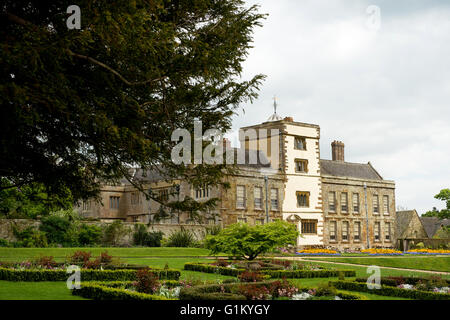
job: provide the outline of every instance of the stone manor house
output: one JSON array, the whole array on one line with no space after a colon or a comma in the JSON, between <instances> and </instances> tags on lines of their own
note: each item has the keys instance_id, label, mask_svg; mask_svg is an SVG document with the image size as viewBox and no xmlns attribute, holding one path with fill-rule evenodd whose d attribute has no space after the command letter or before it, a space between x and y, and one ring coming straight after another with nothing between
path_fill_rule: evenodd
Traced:
<instances>
[{"instance_id":1,"label":"stone manor house","mask_svg":"<svg viewBox=\"0 0 450 320\"><path fill-rule=\"evenodd\" d=\"M135 169L135 179L144 180L151 191L165 201L182 200L188 196L198 201L203 201L213 198L219 198L217 208L202 214L203 220L202 224L226 226L238 222L248 223L252 225L280 219L296 224L301 235L298 239L298 248L321 246L340 249L360 249L367 248L369 240L370 247L393 247L395 243L395 183L382 177L370 163L357 163L345 162L343 142L337 141L332 142L332 160L321 159L319 146L320 138L320 129L319 125L296 122L290 117L282 118L275 113L266 122L240 129L244 131L251 129L266 129L277 134L259 135L242 139L241 146L248 153L254 151L265 160L252 164L247 163L238 165L238 173L224 177L231 188L207 187L195 189L184 181L175 179L167 180L159 173L153 172L147 173ZM101 192L102 204L91 201L82 203L77 209L82 215L106 221L110 221L118 219L129 222L151 223L162 227L169 225L190 225L199 223L189 218L189 213L173 213L156 219L160 210L160 204L153 200L148 200L124 179L119 185L104 185ZM224 149L239 150L231 147L228 141L224 139Z\"/></svg>"}]
</instances>

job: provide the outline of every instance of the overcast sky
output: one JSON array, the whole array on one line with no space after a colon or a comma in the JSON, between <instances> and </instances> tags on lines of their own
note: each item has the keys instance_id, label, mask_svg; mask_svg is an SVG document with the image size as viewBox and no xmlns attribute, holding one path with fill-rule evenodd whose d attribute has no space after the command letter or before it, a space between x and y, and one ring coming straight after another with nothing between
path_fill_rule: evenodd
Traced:
<instances>
[{"instance_id":1,"label":"overcast sky","mask_svg":"<svg viewBox=\"0 0 450 320\"><path fill-rule=\"evenodd\" d=\"M345 161L365 163L370 161L383 177L396 182L396 205L417 210L421 214L433 207L444 208L444 203L433 198L442 188L450 188L450 1L417 0L373 1L353 0L251 0L249 4L257 3L261 5L260 11L269 15L262 28L256 29L254 45L246 62L243 77L247 79L259 72L267 75L258 100L245 106L245 115L242 111L234 120L234 129L266 121L272 113L273 95L277 95L279 115L293 117L295 121L319 124L321 129L321 159L331 159L331 142L336 139L345 142ZM378 30L374 14L365 13L370 4L380 7L380 26Z\"/></svg>"}]
</instances>

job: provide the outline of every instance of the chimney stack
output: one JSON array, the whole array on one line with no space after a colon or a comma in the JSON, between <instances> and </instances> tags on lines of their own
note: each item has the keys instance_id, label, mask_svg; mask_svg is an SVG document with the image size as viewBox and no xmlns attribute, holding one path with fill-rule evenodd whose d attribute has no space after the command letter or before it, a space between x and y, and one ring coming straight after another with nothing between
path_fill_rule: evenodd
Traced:
<instances>
[{"instance_id":1,"label":"chimney stack","mask_svg":"<svg viewBox=\"0 0 450 320\"><path fill-rule=\"evenodd\" d=\"M335 161L340 161L344 162L344 143L340 141L333 141L331 145L332 147L332 160Z\"/></svg>"}]
</instances>

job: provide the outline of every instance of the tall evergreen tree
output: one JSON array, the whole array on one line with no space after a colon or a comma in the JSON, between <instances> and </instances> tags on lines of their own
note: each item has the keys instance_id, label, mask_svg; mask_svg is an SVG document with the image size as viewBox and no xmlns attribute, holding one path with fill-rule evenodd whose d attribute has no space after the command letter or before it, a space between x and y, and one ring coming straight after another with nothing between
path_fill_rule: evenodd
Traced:
<instances>
[{"instance_id":1,"label":"tall evergreen tree","mask_svg":"<svg viewBox=\"0 0 450 320\"><path fill-rule=\"evenodd\" d=\"M0 176L9 180L14 187L36 182L43 183L52 194L70 188L74 199L85 199L97 195L102 181L115 181L124 176L131 179L128 166L137 166L147 171L164 165L169 176L183 176L197 183L216 184L223 172L223 167L200 165L190 172L183 165L174 165L170 159L172 146L171 133L177 128L185 128L192 132L194 119L202 120L204 128L216 128L224 132L231 127L230 118L239 105L256 97L258 88L264 76L258 75L246 81L241 79L242 65L251 47L252 33L264 18L256 6L246 7L243 0L125 0L109 1L80 0L75 2L81 10L81 29L69 29L66 22L73 17L66 10L74 1L33 1L7 0L2 2L0 26L0 99L2 114L0 118Z\"/></svg>"}]
</instances>

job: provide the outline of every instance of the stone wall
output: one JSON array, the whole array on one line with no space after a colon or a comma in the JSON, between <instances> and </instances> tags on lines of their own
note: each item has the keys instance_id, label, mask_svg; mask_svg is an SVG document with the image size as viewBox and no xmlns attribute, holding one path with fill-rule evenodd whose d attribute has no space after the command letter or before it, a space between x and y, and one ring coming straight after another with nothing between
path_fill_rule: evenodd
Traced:
<instances>
[{"instance_id":1,"label":"stone wall","mask_svg":"<svg viewBox=\"0 0 450 320\"><path fill-rule=\"evenodd\" d=\"M167 238L173 232L181 230L183 228L192 232L197 240L203 239L208 225L173 224L152 224L146 229L150 232L156 232L160 231L165 235L162 237ZM39 220L23 219L0 219L0 239L5 239L9 241L15 241L17 240L13 232L13 226L16 226L20 231L30 226L37 228L42 224ZM124 222L123 225L130 231L119 241L121 245L132 245L132 239L136 223L128 222ZM92 224L104 227L112 222L90 221L82 221L86 224Z\"/></svg>"},{"instance_id":2,"label":"stone wall","mask_svg":"<svg viewBox=\"0 0 450 320\"><path fill-rule=\"evenodd\" d=\"M0 219L0 239L5 239L9 241L15 241L17 240L15 236L13 231L14 225L18 230L22 230L30 226L38 228L40 224L40 221L36 220L22 219Z\"/></svg>"}]
</instances>

